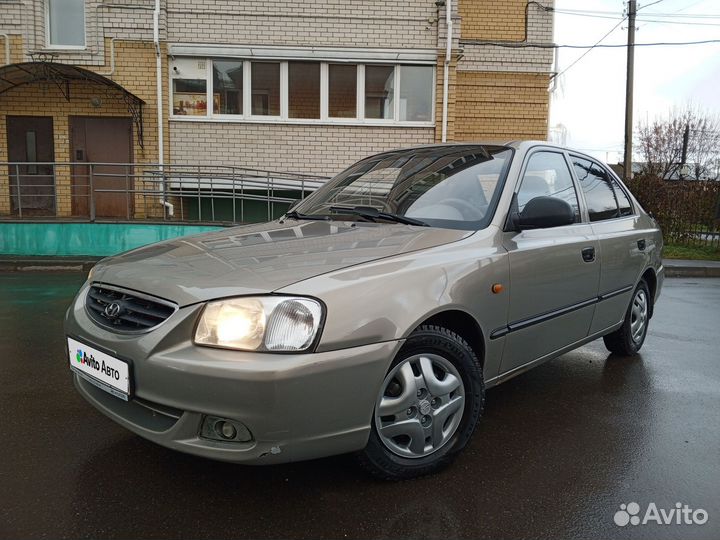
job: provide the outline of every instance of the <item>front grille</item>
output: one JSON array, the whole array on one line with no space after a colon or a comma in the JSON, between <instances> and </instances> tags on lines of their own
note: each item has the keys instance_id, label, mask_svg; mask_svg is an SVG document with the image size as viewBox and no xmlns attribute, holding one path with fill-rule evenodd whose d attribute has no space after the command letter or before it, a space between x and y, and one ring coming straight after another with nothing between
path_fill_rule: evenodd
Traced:
<instances>
[{"instance_id":1,"label":"front grille","mask_svg":"<svg viewBox=\"0 0 720 540\"><path fill-rule=\"evenodd\" d=\"M122 332L138 332L150 330L163 322L177 310L177 306L169 302L139 293L122 289L112 286L98 284L90 287L86 299L86 306L88 314L94 321L103 327Z\"/></svg>"}]
</instances>

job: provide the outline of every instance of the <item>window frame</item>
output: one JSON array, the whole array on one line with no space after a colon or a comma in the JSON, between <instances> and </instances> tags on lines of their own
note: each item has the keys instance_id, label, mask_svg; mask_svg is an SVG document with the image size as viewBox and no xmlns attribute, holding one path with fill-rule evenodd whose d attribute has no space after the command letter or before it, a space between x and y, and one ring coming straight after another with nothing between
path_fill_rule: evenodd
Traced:
<instances>
[{"instance_id":1,"label":"window frame","mask_svg":"<svg viewBox=\"0 0 720 540\"><path fill-rule=\"evenodd\" d=\"M330 61L298 58L289 59L275 58L222 57L216 58L201 56L181 56L177 60L206 60L207 115L203 116L186 116L173 114L173 79L182 78L173 76L172 61L169 65L169 94L170 110L169 119L174 121L264 123L353 126L431 127L435 127L436 101L436 78L437 72L435 64L420 62L406 62L405 65L423 66L432 70L431 109L428 121L400 121L400 87L402 83L402 63L334 60ZM289 118L289 113L288 62L312 62L320 64L320 119ZM243 63L243 101L242 114L215 114L213 105L213 64L214 60L223 61L231 60ZM365 69L366 65L391 65L394 69L393 108L393 118L385 119L375 119L365 118ZM252 62L278 62L280 66L280 115L276 116L252 115L251 107L252 91ZM356 118L338 118L329 116L329 64L350 64L356 66Z\"/></svg>"},{"instance_id":2,"label":"window frame","mask_svg":"<svg viewBox=\"0 0 720 540\"><path fill-rule=\"evenodd\" d=\"M51 42L50 19L50 3L54 0L45 0L44 3L45 27L45 49L75 51L82 51L87 49L87 6L85 0L82 1L83 9L83 22L82 26L83 30L83 45L72 45L54 44Z\"/></svg>"}]
</instances>

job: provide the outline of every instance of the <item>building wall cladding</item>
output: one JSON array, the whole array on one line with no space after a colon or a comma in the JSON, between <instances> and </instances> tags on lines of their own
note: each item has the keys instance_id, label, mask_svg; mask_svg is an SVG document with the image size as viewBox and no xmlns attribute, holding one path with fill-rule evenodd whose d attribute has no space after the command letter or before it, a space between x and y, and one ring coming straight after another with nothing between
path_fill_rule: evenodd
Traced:
<instances>
[{"instance_id":1,"label":"building wall cladding","mask_svg":"<svg viewBox=\"0 0 720 540\"><path fill-rule=\"evenodd\" d=\"M378 127L287 124L188 122L173 122L170 134L174 163L216 164L220 163L239 164L245 167L331 176L360 159L388 149L433 143L434 128Z\"/></svg>"},{"instance_id":2,"label":"building wall cladding","mask_svg":"<svg viewBox=\"0 0 720 540\"><path fill-rule=\"evenodd\" d=\"M534 3L517 0L460 0L459 11L462 18L462 29L460 39L463 55L457 64L454 135L457 141L527 139L546 139L548 126L550 73L553 60L553 48L512 47L521 44L552 44L553 14ZM544 0L541 4L547 8L553 8L554 0Z\"/></svg>"},{"instance_id":3,"label":"building wall cladding","mask_svg":"<svg viewBox=\"0 0 720 540\"><path fill-rule=\"evenodd\" d=\"M483 140L498 141L518 139L545 139L547 131L548 99L547 85L548 75L527 73L522 74L514 73L458 72L457 103L455 123L455 139L459 141L479 141Z\"/></svg>"},{"instance_id":4,"label":"building wall cladding","mask_svg":"<svg viewBox=\"0 0 720 540\"><path fill-rule=\"evenodd\" d=\"M492 41L498 40L503 41L523 41L525 32L525 16L527 0L459 0L459 13L463 23L462 39L472 39Z\"/></svg>"},{"instance_id":5,"label":"building wall cladding","mask_svg":"<svg viewBox=\"0 0 720 540\"><path fill-rule=\"evenodd\" d=\"M268 45L300 45L397 48L435 48L438 31L432 21L438 12L433 0L352 0L248 0L244 1L208 0L201 2L193 0L167 0L168 39L173 42L261 44Z\"/></svg>"}]
</instances>

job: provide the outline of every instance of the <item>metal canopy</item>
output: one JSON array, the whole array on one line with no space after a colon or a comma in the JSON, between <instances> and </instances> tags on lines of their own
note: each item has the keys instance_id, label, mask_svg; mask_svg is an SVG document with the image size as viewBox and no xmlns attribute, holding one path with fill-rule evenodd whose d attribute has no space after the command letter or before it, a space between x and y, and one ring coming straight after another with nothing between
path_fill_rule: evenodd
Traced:
<instances>
[{"instance_id":1,"label":"metal canopy","mask_svg":"<svg viewBox=\"0 0 720 540\"><path fill-rule=\"evenodd\" d=\"M0 95L11 89L25 84L40 83L48 86L52 85L58 88L68 102L71 98L71 81L83 81L104 87L107 98L120 98L131 115L136 129L139 145L144 148L143 133L143 109L144 101L114 81L97 73L72 65L53 62L41 57L36 61L11 64L0 67Z\"/></svg>"}]
</instances>

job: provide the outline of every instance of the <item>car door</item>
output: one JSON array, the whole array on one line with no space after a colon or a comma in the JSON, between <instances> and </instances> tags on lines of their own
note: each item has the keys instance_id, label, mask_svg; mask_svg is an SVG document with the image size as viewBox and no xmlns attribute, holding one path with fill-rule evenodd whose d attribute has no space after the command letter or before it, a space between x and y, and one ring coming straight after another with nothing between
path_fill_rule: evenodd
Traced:
<instances>
[{"instance_id":1,"label":"car door","mask_svg":"<svg viewBox=\"0 0 720 540\"><path fill-rule=\"evenodd\" d=\"M599 332L614 325L623 319L637 280L647 263L649 250L652 242L652 231L639 228L639 217L629 197L620 183L605 167L588 157L572 154L570 158L586 204L590 223L599 243L600 275L599 298L591 328L591 333Z\"/></svg>"},{"instance_id":2,"label":"car door","mask_svg":"<svg viewBox=\"0 0 720 540\"><path fill-rule=\"evenodd\" d=\"M509 314L507 327L495 333L505 335L506 340L500 372L506 373L581 340L588 335L598 291L600 264L595 255L598 247L591 225L587 221L565 153L555 149L539 149L527 156L517 192L517 211L521 211L527 202L538 195L562 198L575 209L576 223L552 228L504 232L503 244L508 253L510 269Z\"/></svg>"}]
</instances>

